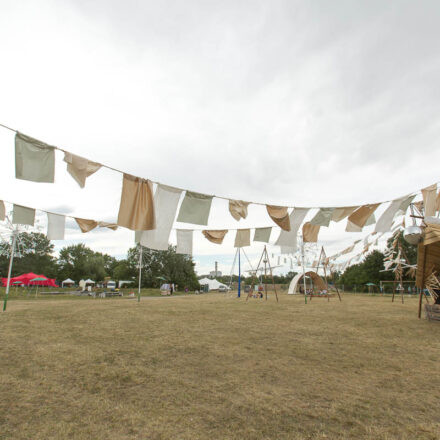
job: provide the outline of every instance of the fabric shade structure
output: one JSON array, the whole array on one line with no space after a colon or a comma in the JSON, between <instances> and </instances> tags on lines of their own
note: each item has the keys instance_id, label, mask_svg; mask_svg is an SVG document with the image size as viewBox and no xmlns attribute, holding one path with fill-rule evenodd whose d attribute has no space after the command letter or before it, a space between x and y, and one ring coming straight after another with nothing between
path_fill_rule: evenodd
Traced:
<instances>
[{"instance_id":1,"label":"fabric shade structure","mask_svg":"<svg viewBox=\"0 0 440 440\"><path fill-rule=\"evenodd\" d=\"M85 285L90 284L94 284L96 283L92 280L90 279L86 279L88 280L85 280Z\"/></svg>"},{"instance_id":2,"label":"fabric shade structure","mask_svg":"<svg viewBox=\"0 0 440 440\"><path fill-rule=\"evenodd\" d=\"M201 286L204 285L208 285L208 287L209 291L213 290L217 290L221 287L228 288L225 284L221 283L215 279L203 278L198 281Z\"/></svg>"},{"instance_id":3,"label":"fabric shade structure","mask_svg":"<svg viewBox=\"0 0 440 440\"><path fill-rule=\"evenodd\" d=\"M59 287L56 283L55 279L51 279L43 275L39 275L31 272L32 273L23 274L19 276L10 279L10 285L21 284L27 286L31 285L35 285L49 287ZM4 288L7 284L7 278L2 278L2 284Z\"/></svg>"},{"instance_id":4,"label":"fabric shade structure","mask_svg":"<svg viewBox=\"0 0 440 440\"><path fill-rule=\"evenodd\" d=\"M311 279L315 287L319 289L327 289L327 286L325 282L317 273L313 271L305 272L305 276ZM292 280L289 285L288 292L288 294L296 294L297 292L297 286L300 281L302 281L304 274L302 273L298 273Z\"/></svg>"},{"instance_id":5,"label":"fabric shade structure","mask_svg":"<svg viewBox=\"0 0 440 440\"><path fill-rule=\"evenodd\" d=\"M62 283L62 287L64 287L64 285L72 285L76 283L71 279L69 278L67 279L63 281L62 281L61 285Z\"/></svg>"}]
</instances>

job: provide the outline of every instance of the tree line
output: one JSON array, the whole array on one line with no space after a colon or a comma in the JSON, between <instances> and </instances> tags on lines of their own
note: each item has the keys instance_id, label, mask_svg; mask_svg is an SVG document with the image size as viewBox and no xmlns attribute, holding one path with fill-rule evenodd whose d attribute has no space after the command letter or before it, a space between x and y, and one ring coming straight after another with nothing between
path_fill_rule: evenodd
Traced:
<instances>
[{"instance_id":1,"label":"tree line","mask_svg":"<svg viewBox=\"0 0 440 440\"><path fill-rule=\"evenodd\" d=\"M132 280L137 286L139 273L139 246L130 248L125 259L117 259L109 255L94 251L83 244L70 245L60 249L58 258L54 256L54 246L43 233L32 233L23 232L18 235L18 250L15 254L12 272L12 276L17 276L25 273L32 272L54 278L60 283L65 279L70 278L77 282L82 279L90 278L98 283L108 277L116 281L123 280ZM195 265L191 257L185 255L177 254L173 245L164 251L157 251L143 248L142 257L142 287L158 287L166 281L178 284L180 288L198 289L197 277L194 269ZM6 278L8 270L10 251L10 244L3 241L0 245L0 275Z\"/></svg>"}]
</instances>

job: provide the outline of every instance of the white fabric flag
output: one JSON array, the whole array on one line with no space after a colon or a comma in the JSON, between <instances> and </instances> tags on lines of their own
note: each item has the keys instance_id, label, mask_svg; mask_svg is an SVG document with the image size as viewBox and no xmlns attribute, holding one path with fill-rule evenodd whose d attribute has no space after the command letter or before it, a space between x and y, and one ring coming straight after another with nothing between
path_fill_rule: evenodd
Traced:
<instances>
[{"instance_id":1,"label":"white fabric flag","mask_svg":"<svg viewBox=\"0 0 440 440\"><path fill-rule=\"evenodd\" d=\"M187 230L177 229L176 232L177 240L177 244L176 253L183 254L192 255L193 251L193 230Z\"/></svg>"},{"instance_id":2,"label":"white fabric flag","mask_svg":"<svg viewBox=\"0 0 440 440\"><path fill-rule=\"evenodd\" d=\"M277 263L278 267L280 264L280 256L278 256Z\"/></svg>"},{"instance_id":3,"label":"white fabric flag","mask_svg":"<svg viewBox=\"0 0 440 440\"><path fill-rule=\"evenodd\" d=\"M411 196L406 196L408 197L404 199L399 207L398 214L405 214L409 206L413 200L416 196L417 195L409 195Z\"/></svg>"},{"instance_id":4,"label":"white fabric flag","mask_svg":"<svg viewBox=\"0 0 440 440\"><path fill-rule=\"evenodd\" d=\"M34 226L35 216L35 209L29 208L19 205L14 204L13 207L13 214L12 223L15 224L27 225Z\"/></svg>"},{"instance_id":5,"label":"white fabric flag","mask_svg":"<svg viewBox=\"0 0 440 440\"><path fill-rule=\"evenodd\" d=\"M64 240L65 226L65 216L51 213L47 213L48 220L47 237L50 240Z\"/></svg>"},{"instance_id":6,"label":"white fabric flag","mask_svg":"<svg viewBox=\"0 0 440 440\"><path fill-rule=\"evenodd\" d=\"M390 231L392 226L393 221L395 214L399 211L403 201L407 201L407 196L392 201L388 207L383 213L376 223L375 232L380 232L384 233Z\"/></svg>"},{"instance_id":7,"label":"white fabric flag","mask_svg":"<svg viewBox=\"0 0 440 440\"><path fill-rule=\"evenodd\" d=\"M333 213L335 208L320 208L316 215L309 221L313 225L328 227L332 219Z\"/></svg>"},{"instance_id":8,"label":"white fabric flag","mask_svg":"<svg viewBox=\"0 0 440 440\"><path fill-rule=\"evenodd\" d=\"M6 216L6 211L4 202L0 200L0 221L4 221Z\"/></svg>"},{"instance_id":9,"label":"white fabric flag","mask_svg":"<svg viewBox=\"0 0 440 440\"><path fill-rule=\"evenodd\" d=\"M421 190L423 196L424 212L425 217L428 216L435 216L436 210L437 185L438 184L434 184Z\"/></svg>"},{"instance_id":10,"label":"white fabric flag","mask_svg":"<svg viewBox=\"0 0 440 440\"><path fill-rule=\"evenodd\" d=\"M295 208L290 215L290 222L291 230L289 231L281 230L280 234L275 244L275 245L288 248L295 252L297 248L297 234L302 222L307 214L310 208Z\"/></svg>"},{"instance_id":11,"label":"white fabric flag","mask_svg":"<svg viewBox=\"0 0 440 440\"><path fill-rule=\"evenodd\" d=\"M143 230L140 236L140 244L151 249L158 250L167 250L169 238L176 214L178 204L182 190L164 185L158 184L155 192L154 199L156 218L156 229L144 231Z\"/></svg>"}]
</instances>

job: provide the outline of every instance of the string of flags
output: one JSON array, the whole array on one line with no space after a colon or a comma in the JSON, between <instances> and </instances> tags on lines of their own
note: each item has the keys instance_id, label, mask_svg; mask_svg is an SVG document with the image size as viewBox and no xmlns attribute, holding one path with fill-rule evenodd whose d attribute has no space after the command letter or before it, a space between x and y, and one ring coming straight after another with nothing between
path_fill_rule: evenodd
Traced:
<instances>
[{"instance_id":1,"label":"string of flags","mask_svg":"<svg viewBox=\"0 0 440 440\"><path fill-rule=\"evenodd\" d=\"M396 215L404 215L416 196L416 192L389 201L344 207L296 207L257 203L204 194L166 185L126 173L111 167L76 155L59 147L50 145L1 124L0 125L15 132L15 178L34 182L55 183L55 150L63 152L67 171L81 188L85 187L87 179L104 167L122 174L122 188L117 221L112 223L87 219L74 218L82 232L88 232L98 227L116 229L120 226L136 231L136 241L150 248L160 250L167 249L169 237L175 221L193 225L208 226L213 198L218 198L228 200L229 213L236 222L247 218L249 204L265 205L268 216L277 226L269 227L237 229L234 246L239 247L249 246L251 242L251 229L255 230L253 240L268 243L273 228L281 229L275 245L280 246L282 254L293 254L297 248L297 238L300 231L304 242L317 243L321 227L329 227L331 222L339 222L347 218L346 232L361 232L364 227L375 224L374 233L382 234L390 231ZM437 191L437 182L421 190L425 215L435 215L440 209L440 195ZM52 239L64 239L65 215L48 212L48 236ZM13 204L13 223L33 225L35 220L35 209ZM192 245L192 233L195 229L177 229L177 249L188 253ZM203 229L203 235L211 242L221 245L230 228L216 230ZM375 213L379 206L385 203L389 204L376 222ZM311 220L304 223L305 217L312 208L318 210ZM0 201L0 221L4 216L4 203ZM345 253L351 252L345 249Z\"/></svg>"}]
</instances>

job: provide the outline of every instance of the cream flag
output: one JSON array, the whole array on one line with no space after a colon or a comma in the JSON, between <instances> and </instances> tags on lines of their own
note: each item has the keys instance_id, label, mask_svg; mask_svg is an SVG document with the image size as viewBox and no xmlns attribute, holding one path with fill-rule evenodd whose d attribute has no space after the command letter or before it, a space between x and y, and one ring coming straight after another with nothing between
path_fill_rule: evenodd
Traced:
<instances>
[{"instance_id":1,"label":"cream flag","mask_svg":"<svg viewBox=\"0 0 440 440\"><path fill-rule=\"evenodd\" d=\"M156 218L156 229L142 232L140 242L144 246L156 250L168 250L169 238L176 214L176 213L182 190L176 188L158 184L155 192L154 199Z\"/></svg>"},{"instance_id":2,"label":"cream flag","mask_svg":"<svg viewBox=\"0 0 440 440\"><path fill-rule=\"evenodd\" d=\"M407 196L400 198L393 201L390 204L378 220L375 227L375 232L380 232L384 233L390 231L391 229L394 217L399 210L402 205L403 201L407 201Z\"/></svg>"},{"instance_id":3,"label":"cream flag","mask_svg":"<svg viewBox=\"0 0 440 440\"><path fill-rule=\"evenodd\" d=\"M4 202L0 200L0 221L4 221L6 216L6 211Z\"/></svg>"},{"instance_id":4,"label":"cream flag","mask_svg":"<svg viewBox=\"0 0 440 440\"><path fill-rule=\"evenodd\" d=\"M64 160L67 164L67 170L69 173L82 189L85 187L86 178L90 176L100 169L102 165L98 163L90 161L88 159L78 156L65 151Z\"/></svg>"},{"instance_id":5,"label":"cream flag","mask_svg":"<svg viewBox=\"0 0 440 440\"><path fill-rule=\"evenodd\" d=\"M198 193L194 192L186 191L185 196L181 205L177 219L178 222L188 223L202 225L207 225L209 217L213 196Z\"/></svg>"},{"instance_id":6,"label":"cream flag","mask_svg":"<svg viewBox=\"0 0 440 440\"><path fill-rule=\"evenodd\" d=\"M255 230L254 237L253 241L262 242L268 243L269 242L272 229L271 227L266 227L268 228L256 228Z\"/></svg>"},{"instance_id":7,"label":"cream flag","mask_svg":"<svg viewBox=\"0 0 440 440\"><path fill-rule=\"evenodd\" d=\"M27 225L34 226L35 218L35 209L29 208L19 205L14 204L13 206L13 210L12 223L15 224Z\"/></svg>"},{"instance_id":8,"label":"cream flag","mask_svg":"<svg viewBox=\"0 0 440 440\"><path fill-rule=\"evenodd\" d=\"M48 220L47 237L50 240L64 240L65 228L65 216L51 213L47 213Z\"/></svg>"},{"instance_id":9,"label":"cream flag","mask_svg":"<svg viewBox=\"0 0 440 440\"><path fill-rule=\"evenodd\" d=\"M54 183L55 169L55 147L46 144L38 140L17 132L15 138L15 164L16 178L30 181L46 183Z\"/></svg>"},{"instance_id":10,"label":"cream flag","mask_svg":"<svg viewBox=\"0 0 440 440\"><path fill-rule=\"evenodd\" d=\"M311 224L321 226L328 227L332 218L335 208L320 208L316 215L310 221Z\"/></svg>"},{"instance_id":11,"label":"cream flag","mask_svg":"<svg viewBox=\"0 0 440 440\"><path fill-rule=\"evenodd\" d=\"M281 246L281 251L284 248L288 248L295 252L297 247L297 237L298 231L303 221L309 210L309 208L295 208L290 215L290 222L291 230L287 232L288 231L281 230L278 238L274 245Z\"/></svg>"},{"instance_id":12,"label":"cream flag","mask_svg":"<svg viewBox=\"0 0 440 440\"><path fill-rule=\"evenodd\" d=\"M193 251L193 230L188 230L178 229L177 231L176 229L177 242L176 253L183 254L192 255Z\"/></svg>"},{"instance_id":13,"label":"cream flag","mask_svg":"<svg viewBox=\"0 0 440 440\"><path fill-rule=\"evenodd\" d=\"M238 229L236 232L234 247L239 248L247 246L250 246L250 229Z\"/></svg>"},{"instance_id":14,"label":"cream flag","mask_svg":"<svg viewBox=\"0 0 440 440\"><path fill-rule=\"evenodd\" d=\"M433 184L421 190L423 197L424 213L425 217L428 216L435 216L436 210L437 185L438 184Z\"/></svg>"},{"instance_id":15,"label":"cream flag","mask_svg":"<svg viewBox=\"0 0 440 440\"><path fill-rule=\"evenodd\" d=\"M102 221L98 221L98 226L100 227L104 227L112 230L115 231L118 229L118 225L114 223L111 223Z\"/></svg>"},{"instance_id":16,"label":"cream flag","mask_svg":"<svg viewBox=\"0 0 440 440\"><path fill-rule=\"evenodd\" d=\"M338 222L342 220L348 216L358 208L360 206L353 206L349 207L335 208L332 214L332 221Z\"/></svg>"},{"instance_id":17,"label":"cream flag","mask_svg":"<svg viewBox=\"0 0 440 440\"><path fill-rule=\"evenodd\" d=\"M247 217L248 213L248 208L249 202L245 202L240 200L229 200L229 210L233 218L238 221L242 218L244 219Z\"/></svg>"}]
</instances>

